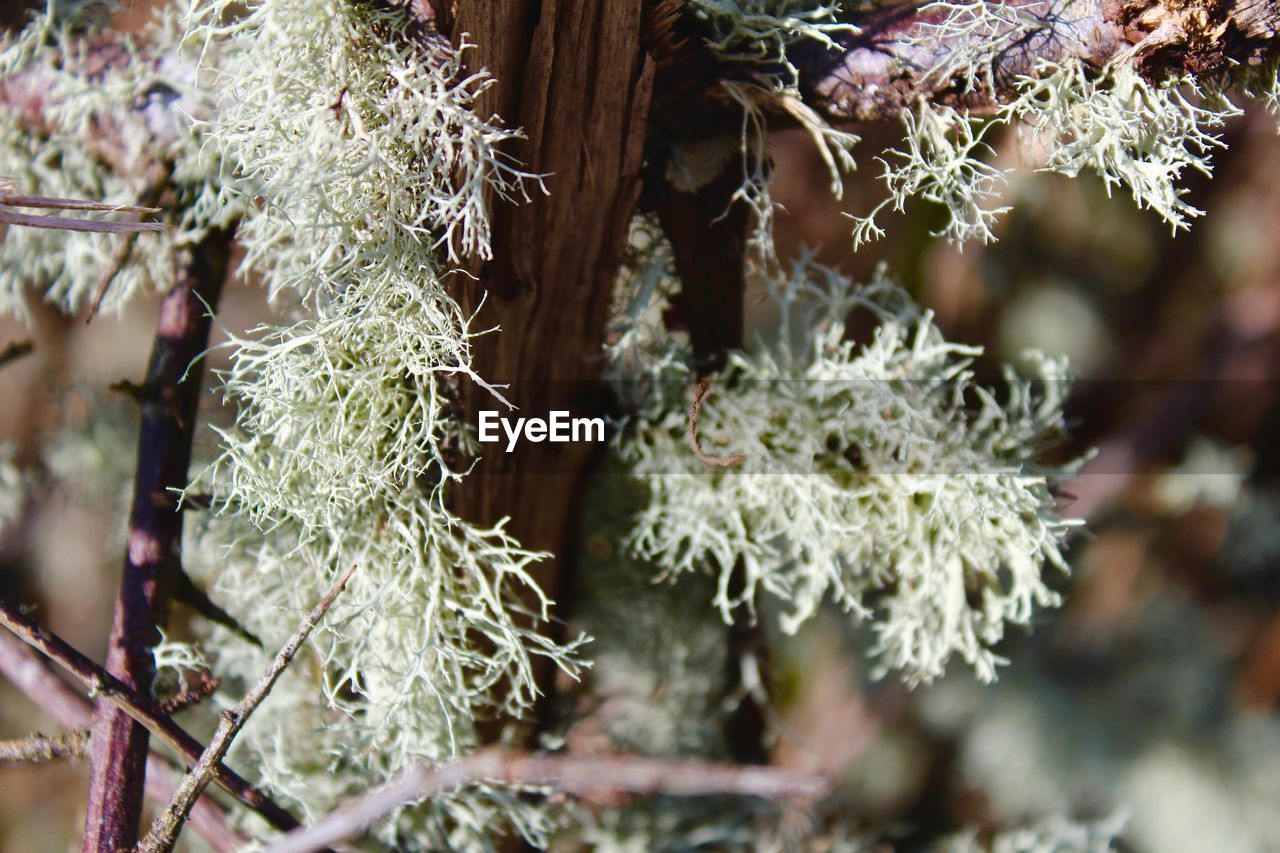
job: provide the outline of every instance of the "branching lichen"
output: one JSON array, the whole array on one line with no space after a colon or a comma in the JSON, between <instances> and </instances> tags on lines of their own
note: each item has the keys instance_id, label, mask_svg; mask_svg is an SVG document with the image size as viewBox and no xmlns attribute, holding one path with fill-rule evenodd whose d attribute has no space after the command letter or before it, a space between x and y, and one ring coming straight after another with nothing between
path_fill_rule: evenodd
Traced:
<instances>
[{"instance_id":1,"label":"branching lichen","mask_svg":"<svg viewBox=\"0 0 1280 853\"><path fill-rule=\"evenodd\" d=\"M578 640L560 646L545 637L550 603L533 581L528 567L546 555L525 550L503 528L473 526L449 510L444 490L461 479L466 433L452 408L460 382L485 383L472 371L470 322L448 292L440 257L489 256L486 195L522 194L527 178L494 147L514 134L474 115L473 98L489 83L483 74L464 75L460 54L447 45L415 42L407 7L324 0L262 0L241 13L221 0L195 4L190 42L220 51L221 108L203 129L234 175L228 184L246 204L239 235L246 261L295 319L232 337L232 367L223 375L225 396L239 411L235 426L222 432L224 452L198 482L214 492L216 511L203 542L205 573L246 627L273 648L338 572L358 568L328 619L327 646L310 667L293 667L273 692L271 710L241 735L265 781L313 816L419 762L443 762L476 745L478 720L526 714L537 696L533 660L542 655L574 674ZM387 842L440 849L485 846L509 827L537 842L548 829L542 811L510 791L484 786L409 809L378 831ZM220 671L247 679L263 665L262 651L218 631Z\"/></svg>"},{"instance_id":2,"label":"branching lichen","mask_svg":"<svg viewBox=\"0 0 1280 853\"><path fill-rule=\"evenodd\" d=\"M640 415L640 424L619 450L651 494L649 504L638 516L630 541L636 551L670 576L709 569L719 580L715 602L725 619L766 592L784 602L783 630L796 631L828 596L859 619L870 620L881 670L900 670L910 682L932 680L958 654L989 681L1001 659L993 649L1009 624L1027 624L1034 609L1058 603L1042 574L1048 566L1065 570L1060 544L1073 523L1056 518L1050 483L1066 471L1038 466L1035 454L1060 430L1066 374L1061 363L1038 356L1028 358L1029 380L1009 374L1006 400L974 384L966 364L980 351L945 342L935 325L883 278L862 290L831 270L801 260L775 292L782 315L783 338L749 353L732 353L714 398L703 404L698 425L704 441L748 458L733 469L708 469L685 446L688 414L682 395L670 392ZM846 317L853 311L868 311L878 324L873 339L861 348L846 337ZM733 594L730 579L737 565L743 569L743 589Z\"/></svg>"},{"instance_id":3,"label":"branching lichen","mask_svg":"<svg viewBox=\"0 0 1280 853\"><path fill-rule=\"evenodd\" d=\"M1177 230L1187 228L1189 220L1203 213L1181 199L1185 191L1177 183L1189 169L1211 175L1210 151L1224 146L1213 130L1239 111L1225 96L1186 78L1159 84L1149 82L1130 64L1115 62L1095 74L1078 60L1054 66L1041 66L1035 76L1025 78L1019 85L1019 97L1005 108L1004 115L1024 122L1046 139L1045 169L1072 176L1091 170L1102 179L1109 193L1114 187L1126 186L1139 206L1150 208Z\"/></svg>"},{"instance_id":4,"label":"branching lichen","mask_svg":"<svg viewBox=\"0 0 1280 853\"><path fill-rule=\"evenodd\" d=\"M934 234L958 243L973 239L986 243L996 239L992 229L997 218L1010 208L997 205L1006 174L982 158L990 149L983 136L1000 122L980 122L951 107L934 105L922 100L914 109L903 113L904 149L890 151L887 156L895 160L881 160L884 167L883 177L890 194L865 216L850 216L854 221L853 235L855 248L883 236L884 232L875 220L887 207L901 213L910 199L920 198L941 205L947 213L947 224Z\"/></svg>"},{"instance_id":5,"label":"branching lichen","mask_svg":"<svg viewBox=\"0 0 1280 853\"><path fill-rule=\"evenodd\" d=\"M208 74L197 74L192 57L176 47L182 33L173 13L160 14L135 41L123 40L121 55L100 55L85 37L83 18L54 14L59 4L50 4L50 12L34 21L24 35L0 45L0 89L23 94L0 108L0 171L19 193L132 205L157 203L161 189L168 190L159 219L170 226L162 231L129 236L66 232L32 228L10 229L0 248L0 312L26 317L29 288L70 312L82 309L109 278L104 310L119 310L135 293L164 290L173 283L174 255L198 241L209 227L226 224L236 213L221 194L217 158L203 148L191 121L207 115L213 105ZM14 105L25 101L38 105L38 115L26 115Z\"/></svg>"}]
</instances>

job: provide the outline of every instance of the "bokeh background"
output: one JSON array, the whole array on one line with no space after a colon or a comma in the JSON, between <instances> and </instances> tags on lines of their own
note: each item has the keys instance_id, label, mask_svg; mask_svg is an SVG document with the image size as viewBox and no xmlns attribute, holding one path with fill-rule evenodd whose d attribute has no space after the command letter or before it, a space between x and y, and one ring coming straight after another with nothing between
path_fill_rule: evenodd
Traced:
<instances>
[{"instance_id":1,"label":"bokeh background","mask_svg":"<svg viewBox=\"0 0 1280 853\"><path fill-rule=\"evenodd\" d=\"M958 667L943 681L913 690L869 677L864 638L831 617L774 646L775 760L829 772L840 778L840 810L856 825L877 825L891 845L907 849L938 833L969 825L980 833L1047 815L1125 819L1124 844L1139 851L1280 850L1280 361L1280 141L1274 117L1253 113L1229 123L1213 180L1192 175L1189 199L1207 215L1180 234L1091 178L1069 180L1021 168L1007 190L1013 210L1000 221L998 244L951 247L931 238L941 212L921 203L886 222L887 238L853 254L845 211L866 211L881 197L873 154L896 141L896 125L861 127L864 171L849 181L843 202L831 199L826 170L803 135L784 133L773 139L780 253L814 247L820 260L865 279L881 260L929 308L951 340L987 347L981 372L1031 346L1070 356L1079 383L1071 405L1072 444L1060 452L1096 454L1062 498L1065 513L1088 520L1087 533L1073 538L1063 609L1038 615L1033 632L1011 636L1001 650L1011 661L992 687ZM12 441L38 487L18 526L0 537L0 596L35 604L40 619L83 651L101 658L118 574L136 415L130 402L106 389L119 379L141 380L149 347L156 301L144 299L92 323L39 308L30 328L0 318L0 345L30 337L36 352L0 371L0 441ZM0 851L61 851L77 845L86 770L76 763L0 769ZM235 281L219 315L228 330L248 329L269 310L253 282ZM0 739L51 728L25 698L0 682ZM1020 162L1017 139L996 136L994 157L1007 166ZM749 297L749 326L768 327L769 307ZM127 30L146 13L142 3L118 19ZM0 9L5 26L20 18L18 3Z\"/></svg>"}]
</instances>

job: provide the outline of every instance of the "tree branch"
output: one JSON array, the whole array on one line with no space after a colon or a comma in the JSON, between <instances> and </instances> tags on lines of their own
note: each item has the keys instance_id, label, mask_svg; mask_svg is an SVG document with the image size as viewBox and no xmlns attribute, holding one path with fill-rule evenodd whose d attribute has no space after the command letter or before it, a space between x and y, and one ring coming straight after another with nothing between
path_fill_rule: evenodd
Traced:
<instances>
[{"instance_id":1,"label":"tree branch","mask_svg":"<svg viewBox=\"0 0 1280 853\"><path fill-rule=\"evenodd\" d=\"M167 619L172 578L170 567L180 562L182 518L172 491L185 487L201 386L201 371L188 369L207 346L210 306L216 305L226 273L232 235L228 230L212 230L192 251L191 260L180 268L175 286L160 306L146 383L155 393L143 406L126 554L106 661L106 669L138 694L148 694L154 675L153 645L158 639L158 629ZM134 846L140 818L148 735L147 730L110 702L98 702L90 754L90 788L83 849L111 851Z\"/></svg>"},{"instance_id":2,"label":"tree branch","mask_svg":"<svg viewBox=\"0 0 1280 853\"><path fill-rule=\"evenodd\" d=\"M1188 4L1206 17L1179 16L1155 0L1006 0L1006 7L1022 12L1033 25L1024 31L975 29L972 33L950 36L929 30L945 13L936 5L908 1L846 16L861 31L838 38L843 51L829 51L817 45L800 43L792 58L801 71L801 86L805 102L832 119L870 120L897 114L923 98L947 102L981 113L1009 99L1015 79L1031 72L1039 62L1077 58L1098 67L1114 60L1129 61L1150 77L1225 72L1254 63L1280 49L1280 9L1270 0L1225 0L1219 3ZM991 55L993 43L1005 46L994 52L989 70L996 90L963 94L952 81L929 74L950 55Z\"/></svg>"},{"instance_id":3,"label":"tree branch","mask_svg":"<svg viewBox=\"0 0 1280 853\"><path fill-rule=\"evenodd\" d=\"M291 833L267 848L268 853L298 853L315 850L358 835L400 807L462 786L484 782L527 787L546 787L588 799L607 800L617 793L692 797L696 796L733 795L772 799L818 800L829 792L829 782L819 775L775 767L727 765L692 759L666 759L624 755L583 757L511 752L499 748L478 752L437 768L420 766L391 784L337 810L310 827Z\"/></svg>"},{"instance_id":4,"label":"tree branch","mask_svg":"<svg viewBox=\"0 0 1280 853\"><path fill-rule=\"evenodd\" d=\"M64 669L104 702L108 702L142 726L154 733L183 759L195 765L203 753L203 745L161 711L153 702L143 697L58 637L32 621L7 602L0 601L0 624ZM224 765L219 765L214 779L223 788L262 816L275 828L287 831L298 826L298 821L265 793Z\"/></svg>"},{"instance_id":5,"label":"tree branch","mask_svg":"<svg viewBox=\"0 0 1280 853\"><path fill-rule=\"evenodd\" d=\"M311 611L278 653L260 680L235 707L222 712L216 732L195 766L183 780L169 805L156 818L148 834L138 846L141 853L166 853L173 848L184 821L198 799L212 779L235 738L254 711L266 697L312 631L340 593L355 570L354 565L344 573L330 590Z\"/></svg>"},{"instance_id":6,"label":"tree branch","mask_svg":"<svg viewBox=\"0 0 1280 853\"><path fill-rule=\"evenodd\" d=\"M31 353L34 349L33 343L29 340L21 340L8 343L0 352L0 367L3 367Z\"/></svg>"},{"instance_id":7,"label":"tree branch","mask_svg":"<svg viewBox=\"0 0 1280 853\"><path fill-rule=\"evenodd\" d=\"M44 662L33 656L19 639L6 632L0 632L0 673L62 727L69 730L87 726L91 720L92 710L91 704L70 689L48 669ZM190 819L191 828L204 839L216 853L228 853L244 846L248 842L229 828L226 814L218 804L207 797L196 804ZM145 795L155 802L168 803L177 787L178 781L176 773L160 756L153 752L148 758Z\"/></svg>"},{"instance_id":8,"label":"tree branch","mask_svg":"<svg viewBox=\"0 0 1280 853\"><path fill-rule=\"evenodd\" d=\"M49 736L37 734L25 739L0 741L0 766L29 763L47 763L59 760L80 758L84 755L89 737L87 728L79 727L63 735Z\"/></svg>"}]
</instances>

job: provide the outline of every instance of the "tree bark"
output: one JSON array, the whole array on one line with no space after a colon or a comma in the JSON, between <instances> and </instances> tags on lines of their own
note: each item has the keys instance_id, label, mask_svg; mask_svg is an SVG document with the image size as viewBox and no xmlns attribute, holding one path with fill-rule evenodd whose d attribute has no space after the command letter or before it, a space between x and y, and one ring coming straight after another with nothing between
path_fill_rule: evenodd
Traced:
<instances>
[{"instance_id":1,"label":"tree bark","mask_svg":"<svg viewBox=\"0 0 1280 853\"><path fill-rule=\"evenodd\" d=\"M545 175L549 193L517 206L501 204L494 210L493 261L478 269L479 282L459 278L461 303L475 309L485 299L476 323L480 328L501 327L501 331L476 340L474 367L489 382L509 384L506 395L524 416L544 416L552 410L569 410L576 416L598 415L604 329L613 283L638 195L653 68L642 46L643 0L548 0L539 6L495 0L471 0L458 5L454 34L478 45L470 61L494 69L498 80L487 100L510 126L521 128L528 137L512 149L529 171ZM561 597L580 489L595 448L588 444L523 443L513 453L488 452L454 497L455 510L470 520L488 524L509 516L511 530L525 546L557 555L537 568L537 581L554 597ZM464 391L465 416L474 424L477 411L501 407L485 391L473 388Z\"/></svg>"}]
</instances>

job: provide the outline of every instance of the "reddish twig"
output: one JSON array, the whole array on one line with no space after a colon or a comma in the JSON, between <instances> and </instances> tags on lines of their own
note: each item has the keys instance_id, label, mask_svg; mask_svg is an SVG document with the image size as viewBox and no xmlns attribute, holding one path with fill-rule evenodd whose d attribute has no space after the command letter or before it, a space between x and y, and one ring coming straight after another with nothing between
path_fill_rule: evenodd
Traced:
<instances>
[{"instance_id":1,"label":"reddish twig","mask_svg":"<svg viewBox=\"0 0 1280 853\"><path fill-rule=\"evenodd\" d=\"M169 805L156 818L148 834L137 848L144 853L166 853L172 849L186 817L212 779L235 738L254 711L266 697L318 623L344 588L355 569L354 565L344 573L330 590L305 618L276 656L261 678L235 707L222 712L216 732L195 766L183 780Z\"/></svg>"},{"instance_id":2,"label":"reddish twig","mask_svg":"<svg viewBox=\"0 0 1280 853\"><path fill-rule=\"evenodd\" d=\"M616 800L616 794L682 796L738 795L768 799L816 800L829 793L829 781L818 775L784 768L721 764L695 759L669 759L624 755L582 757L512 752L497 748L478 752L437 768L420 766L380 790L336 810L310 827L291 833L267 848L269 853L297 853L313 851L360 834L402 806L469 784L487 782L513 786L543 787L597 801Z\"/></svg>"},{"instance_id":3,"label":"reddish twig","mask_svg":"<svg viewBox=\"0 0 1280 853\"><path fill-rule=\"evenodd\" d=\"M190 261L179 269L176 285L161 303L146 382L155 394L143 404L126 554L106 660L106 670L138 694L148 694L155 673L152 648L167 617L172 577L170 567L177 564L181 541L182 519L175 502L159 508L151 495L185 487L201 383L201 371L188 369L206 347L210 323L209 306L216 305L226 271L231 239L229 230L213 230L193 250ZM148 745L148 730L111 702L99 701L96 711L90 753L90 792L86 820L84 850L116 850L133 846L137 839Z\"/></svg>"},{"instance_id":4,"label":"reddish twig","mask_svg":"<svg viewBox=\"0 0 1280 853\"><path fill-rule=\"evenodd\" d=\"M736 466L746 461L747 457L741 454L733 454L725 456L714 456L707 454L702 450L697 434L697 427L700 410L703 400L709 389L713 378L709 375L703 377L699 382L695 390L690 412L688 430L688 441L696 458L701 462L709 466L726 468Z\"/></svg>"},{"instance_id":5,"label":"reddish twig","mask_svg":"<svg viewBox=\"0 0 1280 853\"><path fill-rule=\"evenodd\" d=\"M217 691L221 685L221 681L206 671L200 671L193 682L189 680L183 675L178 692L159 703L161 711L167 715L172 715L200 703Z\"/></svg>"},{"instance_id":6,"label":"reddish twig","mask_svg":"<svg viewBox=\"0 0 1280 853\"><path fill-rule=\"evenodd\" d=\"M54 675L43 662L32 655L22 641L7 632L0 632L0 673L64 729L72 729L87 726L92 716L91 705ZM191 828L218 853L228 853L244 846L248 842L229 828L227 815L217 803L205 798L196 804L190 819ZM148 758L145 795L154 802L168 803L178 785L178 775L162 758L153 752Z\"/></svg>"}]
</instances>

